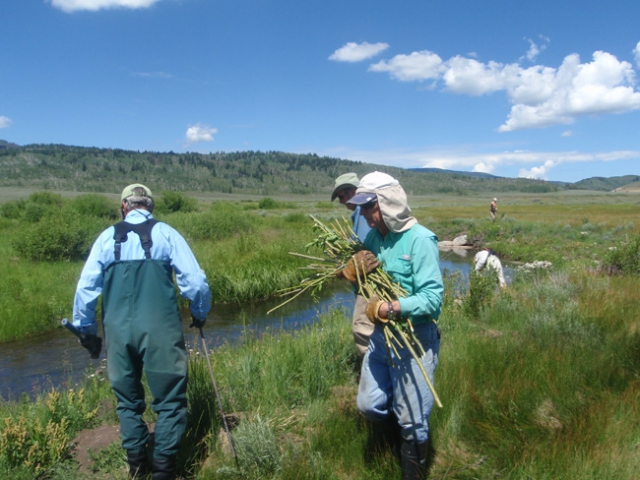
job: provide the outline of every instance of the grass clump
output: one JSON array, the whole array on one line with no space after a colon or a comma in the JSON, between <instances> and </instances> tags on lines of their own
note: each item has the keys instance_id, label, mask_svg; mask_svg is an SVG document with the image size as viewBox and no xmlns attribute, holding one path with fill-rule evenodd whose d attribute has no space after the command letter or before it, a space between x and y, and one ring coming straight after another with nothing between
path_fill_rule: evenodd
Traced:
<instances>
[{"instance_id":1,"label":"grass clump","mask_svg":"<svg viewBox=\"0 0 640 480\"><path fill-rule=\"evenodd\" d=\"M254 420L242 422L238 428L234 431L234 442L240 469L245 475L254 478L269 478L274 476L281 468L281 453L278 446L278 439L273 428L268 421L257 415Z\"/></svg>"},{"instance_id":2,"label":"grass clump","mask_svg":"<svg viewBox=\"0 0 640 480\"><path fill-rule=\"evenodd\" d=\"M609 273L620 273L630 275L636 275L640 274L640 236L636 236L622 242L618 245L611 248L603 264L604 269Z\"/></svg>"}]
</instances>

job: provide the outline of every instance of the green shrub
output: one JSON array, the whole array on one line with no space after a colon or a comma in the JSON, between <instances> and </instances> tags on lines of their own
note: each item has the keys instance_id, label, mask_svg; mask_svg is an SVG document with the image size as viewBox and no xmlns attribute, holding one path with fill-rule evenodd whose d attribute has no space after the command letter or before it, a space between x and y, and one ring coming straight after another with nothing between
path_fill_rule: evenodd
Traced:
<instances>
[{"instance_id":1,"label":"green shrub","mask_svg":"<svg viewBox=\"0 0 640 480\"><path fill-rule=\"evenodd\" d=\"M102 195L88 194L84 195L81 195L72 200L71 205L79 214L83 215L109 219L114 221L118 219L119 217L118 205Z\"/></svg>"},{"instance_id":2,"label":"green shrub","mask_svg":"<svg viewBox=\"0 0 640 480\"><path fill-rule=\"evenodd\" d=\"M30 223L35 223L39 222L42 217L45 216L46 211L51 209L47 205L39 203L27 203L23 215L24 220Z\"/></svg>"},{"instance_id":3,"label":"green shrub","mask_svg":"<svg viewBox=\"0 0 640 480\"><path fill-rule=\"evenodd\" d=\"M278 202L273 199L269 197L265 197L259 201L258 206L261 209L275 209L279 208L279 206Z\"/></svg>"},{"instance_id":4,"label":"green shrub","mask_svg":"<svg viewBox=\"0 0 640 480\"><path fill-rule=\"evenodd\" d=\"M231 237L239 233L248 233L253 232L254 228L253 222L257 219L254 216L238 215L236 206L228 202L215 202L210 209L204 212L193 212L184 214L172 215L167 217L167 222L190 240L218 240Z\"/></svg>"},{"instance_id":5,"label":"green shrub","mask_svg":"<svg viewBox=\"0 0 640 480\"><path fill-rule=\"evenodd\" d=\"M99 220L80 216L74 212L64 211L56 216L46 216L39 222L26 227L12 240L12 245L20 255L30 260L43 261L67 261L80 260L86 258L97 235L104 226Z\"/></svg>"},{"instance_id":6,"label":"green shrub","mask_svg":"<svg viewBox=\"0 0 640 480\"><path fill-rule=\"evenodd\" d=\"M17 200L19 201L6 202L0 206L0 215L6 218L11 219L16 219L20 218L23 214L26 206L26 200Z\"/></svg>"},{"instance_id":7,"label":"green shrub","mask_svg":"<svg viewBox=\"0 0 640 480\"><path fill-rule=\"evenodd\" d=\"M640 274L640 236L637 236L625 242L624 242L610 250L604 262L604 266L607 271L611 273L618 273L631 274L635 275Z\"/></svg>"},{"instance_id":8,"label":"green shrub","mask_svg":"<svg viewBox=\"0 0 640 480\"><path fill-rule=\"evenodd\" d=\"M474 271L469 275L469 292L463 303L463 307L464 311L470 318L477 319L485 307L489 305L495 293L496 285L496 276L495 272L487 271L479 273Z\"/></svg>"},{"instance_id":9,"label":"green shrub","mask_svg":"<svg viewBox=\"0 0 640 480\"><path fill-rule=\"evenodd\" d=\"M155 211L159 213L170 213L181 212L185 213L197 211L197 202L195 198L187 197L181 192L171 191L163 191L161 197L156 202L155 207Z\"/></svg>"},{"instance_id":10,"label":"green shrub","mask_svg":"<svg viewBox=\"0 0 640 480\"><path fill-rule=\"evenodd\" d=\"M54 390L48 393L39 406L45 407L38 412L38 406L27 411L4 417L0 425L0 465L11 467L25 468L36 474L41 474L50 466L60 462L67 456L73 434L81 428L91 425L95 417L97 409L85 402L84 389L77 390L69 389L66 393L62 394ZM22 406L28 408L28 403Z\"/></svg>"},{"instance_id":11,"label":"green shrub","mask_svg":"<svg viewBox=\"0 0 640 480\"><path fill-rule=\"evenodd\" d=\"M28 202L33 203L50 206L56 206L61 207L63 204L63 199L61 195L45 191L37 192L31 194L28 198Z\"/></svg>"}]
</instances>

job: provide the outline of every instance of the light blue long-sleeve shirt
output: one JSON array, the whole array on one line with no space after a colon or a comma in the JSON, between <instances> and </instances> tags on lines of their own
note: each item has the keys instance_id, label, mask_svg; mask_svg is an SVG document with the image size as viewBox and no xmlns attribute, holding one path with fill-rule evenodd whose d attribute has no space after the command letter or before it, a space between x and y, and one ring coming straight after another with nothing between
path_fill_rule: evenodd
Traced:
<instances>
[{"instance_id":1,"label":"light blue long-sleeve shirt","mask_svg":"<svg viewBox=\"0 0 640 480\"><path fill-rule=\"evenodd\" d=\"M167 261L173 268L180 294L190 301L191 314L198 319L205 319L210 309L210 290L204 273L184 238L174 229L165 223L159 222L153 227L151 237L153 244L150 251L152 259ZM73 325L85 333L97 333L96 312L98 298L102 292L105 268L115 261L114 252L114 226L105 230L94 243L79 280L74 301L73 314ZM138 235L129 232L128 241L121 243L121 260L141 260L146 257ZM152 217L151 213L142 209L130 211L125 220L132 224L140 224Z\"/></svg>"},{"instance_id":2,"label":"light blue long-sleeve shirt","mask_svg":"<svg viewBox=\"0 0 640 480\"><path fill-rule=\"evenodd\" d=\"M444 289L442 277L439 266L439 254L437 237L434 233L419 224L415 224L410 229L400 233L390 232L383 238L377 229L373 229L365 239L365 248L373 252L381 263L384 270L408 292L408 297L398 298L401 308L401 315L410 317L414 323L421 323L429 319L437 320L441 311L442 299Z\"/></svg>"},{"instance_id":3,"label":"light blue long-sleeve shirt","mask_svg":"<svg viewBox=\"0 0 640 480\"><path fill-rule=\"evenodd\" d=\"M364 243L365 239L370 231L371 229L366 220L360 213L360 206L357 206L353 212L351 218L353 225L353 230L360 242Z\"/></svg>"}]
</instances>

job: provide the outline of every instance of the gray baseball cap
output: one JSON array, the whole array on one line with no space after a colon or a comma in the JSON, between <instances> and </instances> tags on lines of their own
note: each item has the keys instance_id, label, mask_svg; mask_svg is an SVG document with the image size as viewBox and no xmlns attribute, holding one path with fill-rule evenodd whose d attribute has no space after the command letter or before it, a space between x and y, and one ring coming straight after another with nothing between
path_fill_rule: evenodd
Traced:
<instances>
[{"instance_id":1,"label":"gray baseball cap","mask_svg":"<svg viewBox=\"0 0 640 480\"><path fill-rule=\"evenodd\" d=\"M331 201L335 200L336 196L340 191L350 187L357 188L359 185L359 178L355 173L351 172L352 173L347 173L340 176L335 180L335 186L331 197Z\"/></svg>"}]
</instances>

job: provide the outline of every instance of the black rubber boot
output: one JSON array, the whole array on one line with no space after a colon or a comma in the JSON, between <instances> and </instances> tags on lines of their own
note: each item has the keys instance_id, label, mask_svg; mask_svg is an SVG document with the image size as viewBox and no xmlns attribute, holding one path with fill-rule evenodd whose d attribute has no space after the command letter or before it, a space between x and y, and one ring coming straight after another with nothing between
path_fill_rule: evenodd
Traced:
<instances>
[{"instance_id":1,"label":"black rubber boot","mask_svg":"<svg viewBox=\"0 0 640 480\"><path fill-rule=\"evenodd\" d=\"M427 442L422 443L403 441L401 448L401 460L402 480L425 480L426 474Z\"/></svg>"},{"instance_id":2,"label":"black rubber boot","mask_svg":"<svg viewBox=\"0 0 640 480\"><path fill-rule=\"evenodd\" d=\"M129 479L143 479L148 475L149 471L149 462L147 454L146 448L138 450L131 450L127 451L127 459L129 466Z\"/></svg>"},{"instance_id":3,"label":"black rubber boot","mask_svg":"<svg viewBox=\"0 0 640 480\"><path fill-rule=\"evenodd\" d=\"M154 458L152 465L152 476L153 480L176 480L176 460L175 456L169 457L165 457L159 456Z\"/></svg>"}]
</instances>

